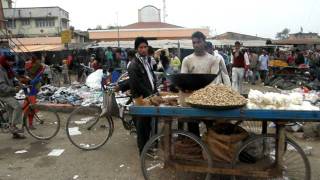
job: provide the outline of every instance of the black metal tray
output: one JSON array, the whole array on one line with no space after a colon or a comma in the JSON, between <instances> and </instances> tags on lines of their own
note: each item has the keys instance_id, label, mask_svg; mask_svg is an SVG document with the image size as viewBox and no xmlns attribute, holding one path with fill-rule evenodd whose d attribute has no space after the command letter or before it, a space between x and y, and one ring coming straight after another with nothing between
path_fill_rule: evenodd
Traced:
<instances>
[{"instance_id":1,"label":"black metal tray","mask_svg":"<svg viewBox=\"0 0 320 180\"><path fill-rule=\"evenodd\" d=\"M204 105L194 104L186 102L186 103L192 107L196 108L207 109L221 110L236 109L244 107L246 104L246 103L242 105L232 106L214 106Z\"/></svg>"},{"instance_id":2,"label":"black metal tray","mask_svg":"<svg viewBox=\"0 0 320 180\"><path fill-rule=\"evenodd\" d=\"M168 78L172 84L176 86L178 89L183 90L189 90L191 91L198 90L205 87L213 81L214 81L217 76L216 74L192 74L180 73L182 74L178 74L168 75Z\"/></svg>"}]
</instances>

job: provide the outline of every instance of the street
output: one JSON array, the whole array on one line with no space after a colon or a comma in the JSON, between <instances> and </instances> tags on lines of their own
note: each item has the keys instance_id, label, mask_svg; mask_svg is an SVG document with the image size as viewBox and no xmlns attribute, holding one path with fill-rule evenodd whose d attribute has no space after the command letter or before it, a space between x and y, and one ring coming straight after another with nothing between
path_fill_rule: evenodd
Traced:
<instances>
[{"instance_id":1,"label":"street","mask_svg":"<svg viewBox=\"0 0 320 180\"><path fill-rule=\"evenodd\" d=\"M37 140L31 137L26 133L28 139L22 140L13 140L9 134L0 134L0 180L56 180L73 180L71 179L88 180L92 179L99 180L138 180L143 179L141 174L135 137L129 135L129 132L125 131L119 121L115 121L115 132L111 139L100 149L93 151L83 151L77 148L70 143L65 132L65 124L67 115L63 114L59 114L61 118L62 122L60 131L56 137L49 141L43 142ZM64 151L59 157L49 157L48 154L54 149L64 149ZM25 150L28 152L21 154L15 154L15 151Z\"/></svg>"},{"instance_id":2,"label":"street","mask_svg":"<svg viewBox=\"0 0 320 180\"><path fill-rule=\"evenodd\" d=\"M137 150L135 137L123 128L120 121L115 121L115 130L114 134L107 144L95 151L83 151L73 146L69 141L65 132L65 123L68 115L60 113L62 122L60 131L56 137L49 141L43 142L30 137L26 132L27 139L23 140L13 140L9 134L0 134L0 180L33 180L37 179L42 180L71 180L75 179L84 180L138 180L143 179L140 168L140 164ZM320 142L316 140L303 140L295 138L301 147L305 149L308 145L312 147L311 153L308 157L311 163L313 180L319 180L320 154ZM49 157L48 154L54 149L64 149L64 151L59 157ZM27 152L20 154L15 154L16 151L26 150Z\"/></svg>"}]
</instances>

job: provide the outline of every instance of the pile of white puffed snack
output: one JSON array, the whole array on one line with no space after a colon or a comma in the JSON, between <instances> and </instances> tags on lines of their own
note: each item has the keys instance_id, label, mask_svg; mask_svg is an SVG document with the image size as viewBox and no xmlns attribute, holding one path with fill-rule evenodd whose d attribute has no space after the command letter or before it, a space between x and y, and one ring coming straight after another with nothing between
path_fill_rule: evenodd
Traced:
<instances>
[{"instance_id":1,"label":"pile of white puffed snack","mask_svg":"<svg viewBox=\"0 0 320 180\"><path fill-rule=\"evenodd\" d=\"M315 111L320 110L319 107L313 105L310 100L309 101L310 96L299 92L281 93L268 92L264 93L260 91L256 90L250 90L248 97L248 101L247 106L248 109L260 109L281 110L287 110L308 111ZM313 99L317 98L319 97L313 97L315 98Z\"/></svg>"}]
</instances>

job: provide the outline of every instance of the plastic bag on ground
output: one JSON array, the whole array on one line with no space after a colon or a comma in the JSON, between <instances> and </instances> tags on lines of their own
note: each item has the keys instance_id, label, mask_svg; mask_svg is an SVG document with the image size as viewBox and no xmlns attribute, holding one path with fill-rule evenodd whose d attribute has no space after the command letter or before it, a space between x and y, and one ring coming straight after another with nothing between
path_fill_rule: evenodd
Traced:
<instances>
[{"instance_id":1,"label":"plastic bag on ground","mask_svg":"<svg viewBox=\"0 0 320 180\"><path fill-rule=\"evenodd\" d=\"M103 71L104 70L100 69L98 70L97 70L89 75L86 80L86 85L91 88L96 89L100 89L101 87L101 83L103 75Z\"/></svg>"}]
</instances>

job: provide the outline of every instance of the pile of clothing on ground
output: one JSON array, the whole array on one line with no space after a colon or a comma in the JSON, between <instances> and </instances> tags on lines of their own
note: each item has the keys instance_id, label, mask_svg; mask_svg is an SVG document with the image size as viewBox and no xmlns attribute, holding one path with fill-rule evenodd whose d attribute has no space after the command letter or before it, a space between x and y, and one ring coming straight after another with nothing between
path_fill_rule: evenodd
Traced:
<instances>
[{"instance_id":1,"label":"pile of clothing on ground","mask_svg":"<svg viewBox=\"0 0 320 180\"><path fill-rule=\"evenodd\" d=\"M96 106L100 106L102 105L103 97L103 92L100 90L90 88L86 86L80 85L75 85L68 87L55 87L50 85L46 85L42 87L41 87L40 91L37 96L38 102L45 102L61 104L71 104L77 106L88 106L92 105Z\"/></svg>"}]
</instances>

